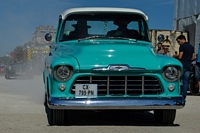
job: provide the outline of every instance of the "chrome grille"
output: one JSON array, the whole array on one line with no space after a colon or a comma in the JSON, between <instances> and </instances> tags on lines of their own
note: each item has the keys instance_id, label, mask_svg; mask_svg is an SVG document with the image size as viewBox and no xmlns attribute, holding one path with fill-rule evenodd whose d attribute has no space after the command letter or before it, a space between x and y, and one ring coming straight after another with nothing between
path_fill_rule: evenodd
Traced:
<instances>
[{"instance_id":1,"label":"chrome grille","mask_svg":"<svg viewBox=\"0 0 200 133\"><path fill-rule=\"evenodd\" d=\"M75 84L97 84L98 90L98 96L112 95L116 96L125 95L130 95L128 96L135 95L139 95L144 94L142 95L156 94L160 94L162 93L162 89L159 81L156 77L142 76L85 76L83 77L78 77L75 81L71 89L71 93L74 94L75 94Z\"/></svg>"}]
</instances>

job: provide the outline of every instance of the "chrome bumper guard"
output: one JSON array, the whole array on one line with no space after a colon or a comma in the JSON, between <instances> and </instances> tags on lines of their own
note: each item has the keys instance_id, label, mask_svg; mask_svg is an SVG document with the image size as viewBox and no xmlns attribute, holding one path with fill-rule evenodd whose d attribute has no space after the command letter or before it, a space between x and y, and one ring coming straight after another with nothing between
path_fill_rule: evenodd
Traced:
<instances>
[{"instance_id":1,"label":"chrome bumper guard","mask_svg":"<svg viewBox=\"0 0 200 133\"><path fill-rule=\"evenodd\" d=\"M120 109L125 110L131 109L132 110L145 110L164 109L180 109L184 107L185 103L184 99L182 99L182 97L162 98L104 98L88 99L82 98L64 99L52 97L50 97L48 103L47 103L49 108L54 109L61 109L80 110L93 110L97 109L104 110Z\"/></svg>"}]
</instances>

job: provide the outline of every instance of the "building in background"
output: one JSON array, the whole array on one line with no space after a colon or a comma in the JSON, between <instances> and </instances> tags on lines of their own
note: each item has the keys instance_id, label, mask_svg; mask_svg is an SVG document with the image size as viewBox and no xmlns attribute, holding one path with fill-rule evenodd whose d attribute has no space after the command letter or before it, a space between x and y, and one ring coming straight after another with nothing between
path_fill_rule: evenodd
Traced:
<instances>
[{"instance_id":1,"label":"building in background","mask_svg":"<svg viewBox=\"0 0 200 133\"><path fill-rule=\"evenodd\" d=\"M56 30L53 26L49 27L51 26L44 27L46 26L41 26L37 27L35 32L34 32L32 41L35 43L43 45L43 44L47 44L50 43L46 41L45 38L45 34L50 33L52 36L53 37L52 40L53 41L55 37L56 33Z\"/></svg>"},{"instance_id":2,"label":"building in background","mask_svg":"<svg viewBox=\"0 0 200 133\"><path fill-rule=\"evenodd\" d=\"M44 66L43 65L43 61L47 53L49 52L50 48L49 46L52 45L53 42L56 35L56 30L52 25L51 27L49 26L46 27L41 25L42 26L37 27L33 35L33 36L32 40L25 44L24 43L23 49L23 53L22 51L23 57L24 62L31 62L35 74L41 74ZM48 32L49 33L52 35L52 41L49 42L45 40L45 36Z\"/></svg>"},{"instance_id":3,"label":"building in background","mask_svg":"<svg viewBox=\"0 0 200 133\"><path fill-rule=\"evenodd\" d=\"M200 42L200 0L175 0L174 13L174 17L173 30L179 30L188 32L188 37L189 43L191 43L195 48L195 53L198 53L198 49Z\"/></svg>"}]
</instances>

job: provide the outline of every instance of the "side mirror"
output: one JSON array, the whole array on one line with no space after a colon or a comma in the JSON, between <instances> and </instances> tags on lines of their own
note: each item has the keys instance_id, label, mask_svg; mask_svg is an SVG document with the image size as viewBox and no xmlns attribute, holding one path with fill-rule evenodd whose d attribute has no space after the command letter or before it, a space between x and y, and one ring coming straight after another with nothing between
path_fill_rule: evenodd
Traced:
<instances>
[{"instance_id":1,"label":"side mirror","mask_svg":"<svg viewBox=\"0 0 200 133\"><path fill-rule=\"evenodd\" d=\"M45 36L45 40L47 41L51 41L52 37L53 36L49 33L48 32Z\"/></svg>"},{"instance_id":2,"label":"side mirror","mask_svg":"<svg viewBox=\"0 0 200 133\"><path fill-rule=\"evenodd\" d=\"M162 34L161 33L158 37L158 42L160 42L164 41L164 35Z\"/></svg>"}]
</instances>

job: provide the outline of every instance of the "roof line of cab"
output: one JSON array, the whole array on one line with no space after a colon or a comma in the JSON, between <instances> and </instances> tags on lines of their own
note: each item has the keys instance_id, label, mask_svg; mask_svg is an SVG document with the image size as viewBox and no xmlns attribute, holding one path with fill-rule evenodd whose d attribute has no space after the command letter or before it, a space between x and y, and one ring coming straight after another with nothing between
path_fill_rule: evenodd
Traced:
<instances>
[{"instance_id":1,"label":"roof line of cab","mask_svg":"<svg viewBox=\"0 0 200 133\"><path fill-rule=\"evenodd\" d=\"M79 12L83 13L84 12L116 12L114 13L118 12L122 12L122 13L126 12L139 14L143 16L145 20L148 20L148 16L144 14L145 13L141 11L136 9L126 8L122 8L106 7L86 7L82 8L73 8L65 10L60 16L61 16L63 20L66 16L67 15L71 13L75 13Z\"/></svg>"}]
</instances>

